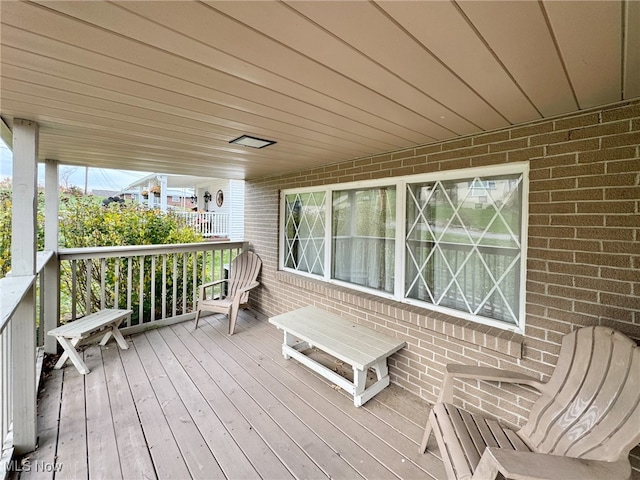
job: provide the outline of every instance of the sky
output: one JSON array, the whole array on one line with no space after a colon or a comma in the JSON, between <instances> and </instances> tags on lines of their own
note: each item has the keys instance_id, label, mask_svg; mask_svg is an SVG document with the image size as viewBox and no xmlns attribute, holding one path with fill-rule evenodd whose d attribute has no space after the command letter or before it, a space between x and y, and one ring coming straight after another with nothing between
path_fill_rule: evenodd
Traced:
<instances>
[{"instance_id":1,"label":"sky","mask_svg":"<svg viewBox=\"0 0 640 480\"><path fill-rule=\"evenodd\" d=\"M88 168L88 191L99 190L105 190L118 191L123 189L130 184L143 177L149 174L149 172L143 172L106 169ZM59 165L59 172L60 184L64 186L76 186L83 190L85 185L85 177L86 169L82 167ZM11 152L0 139L0 180L7 178L12 176L12 159ZM38 183L44 185L44 164L39 164L38 169Z\"/></svg>"}]
</instances>

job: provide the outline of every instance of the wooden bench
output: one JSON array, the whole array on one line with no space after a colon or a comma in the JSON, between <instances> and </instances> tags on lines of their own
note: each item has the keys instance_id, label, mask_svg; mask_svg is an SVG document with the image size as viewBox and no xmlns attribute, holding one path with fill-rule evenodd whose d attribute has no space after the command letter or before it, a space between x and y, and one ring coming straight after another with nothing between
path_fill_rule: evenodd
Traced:
<instances>
[{"instance_id":1,"label":"wooden bench","mask_svg":"<svg viewBox=\"0 0 640 480\"><path fill-rule=\"evenodd\" d=\"M118 329L121 322L132 313L132 310L116 309L106 309L89 315L56 328L48 332L49 336L54 336L63 348L64 351L54 368L61 369L69 358L81 374L87 374L90 372L75 348L80 344L103 335L100 345L105 345L112 335L122 349L128 349L128 344Z\"/></svg>"},{"instance_id":2,"label":"wooden bench","mask_svg":"<svg viewBox=\"0 0 640 480\"><path fill-rule=\"evenodd\" d=\"M338 316L312 306L308 306L297 310L270 318L269 322L285 332L282 353L286 360L292 357L326 378L349 393L354 396L354 405L359 407L389 385L387 358L405 346L406 342L393 338L361 325L350 322ZM341 361L352 366L354 378L352 382L306 355L303 351L314 347L327 353ZM378 380L367 388L366 375L369 368L374 368Z\"/></svg>"}]
</instances>

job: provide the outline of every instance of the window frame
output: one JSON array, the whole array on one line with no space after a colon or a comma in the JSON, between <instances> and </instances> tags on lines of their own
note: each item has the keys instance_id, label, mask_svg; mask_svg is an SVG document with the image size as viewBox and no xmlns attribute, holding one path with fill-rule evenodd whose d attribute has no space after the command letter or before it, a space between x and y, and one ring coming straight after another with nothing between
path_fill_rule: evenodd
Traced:
<instances>
[{"instance_id":1,"label":"window frame","mask_svg":"<svg viewBox=\"0 0 640 480\"><path fill-rule=\"evenodd\" d=\"M307 277L405 304L419 307L477 323L519 333L524 333L526 312L526 294L529 200L529 162L515 162L506 164L442 171L429 173L352 182L338 183L298 188L283 189L280 193L279 252L278 264L279 270ZM405 287L406 247L406 194L407 184L439 181L462 180L472 177L487 177L504 175L521 175L522 197L520 227L520 255L518 320L515 324L474 314L460 310L406 297ZM395 239L394 292L390 293L331 278L332 266L332 233L333 191L374 188L383 186L396 186L396 235ZM285 224L286 195L325 192L324 275L319 275L297 270L284 265L287 244Z\"/></svg>"}]
</instances>

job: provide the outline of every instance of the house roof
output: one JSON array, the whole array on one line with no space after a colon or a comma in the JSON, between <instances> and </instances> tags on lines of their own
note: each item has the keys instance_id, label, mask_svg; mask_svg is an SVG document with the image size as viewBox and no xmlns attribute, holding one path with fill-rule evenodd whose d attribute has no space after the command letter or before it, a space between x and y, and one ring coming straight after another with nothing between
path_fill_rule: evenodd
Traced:
<instances>
[{"instance_id":1,"label":"house roof","mask_svg":"<svg viewBox=\"0 0 640 480\"><path fill-rule=\"evenodd\" d=\"M388 152L640 97L640 1L530 1L491 2L463 1L391 1L277 2L273 1L57 2L1 2L1 68L0 115L10 128L15 117L40 123L40 159L55 159L64 164L244 179L273 175ZM262 150L239 146L228 142L244 133L278 142Z\"/></svg>"}]
</instances>

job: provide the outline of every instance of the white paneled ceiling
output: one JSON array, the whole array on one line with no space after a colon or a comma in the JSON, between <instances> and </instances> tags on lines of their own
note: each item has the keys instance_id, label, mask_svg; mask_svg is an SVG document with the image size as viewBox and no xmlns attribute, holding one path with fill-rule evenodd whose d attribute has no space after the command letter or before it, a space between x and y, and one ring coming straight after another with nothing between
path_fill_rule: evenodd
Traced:
<instances>
[{"instance_id":1,"label":"white paneled ceiling","mask_svg":"<svg viewBox=\"0 0 640 480\"><path fill-rule=\"evenodd\" d=\"M472 1L201 1L75 1L1 1L1 51L0 116L11 127L14 117L35 120L40 124L40 159L56 159L65 164L245 179L298 170L499 128L640 96L640 1ZM275 145L260 150L228 144L242 133L277 141Z\"/></svg>"}]
</instances>

